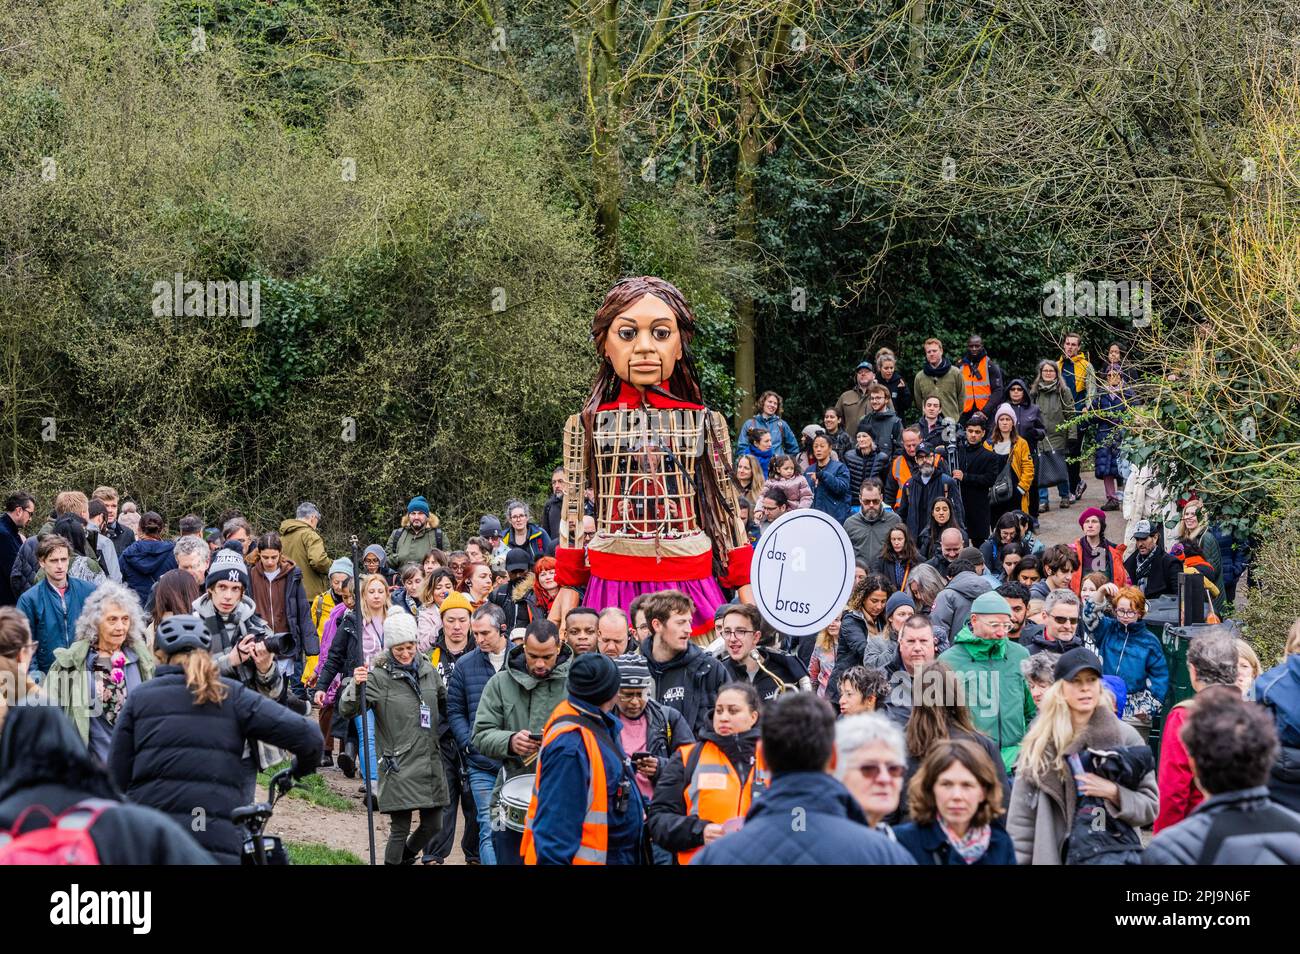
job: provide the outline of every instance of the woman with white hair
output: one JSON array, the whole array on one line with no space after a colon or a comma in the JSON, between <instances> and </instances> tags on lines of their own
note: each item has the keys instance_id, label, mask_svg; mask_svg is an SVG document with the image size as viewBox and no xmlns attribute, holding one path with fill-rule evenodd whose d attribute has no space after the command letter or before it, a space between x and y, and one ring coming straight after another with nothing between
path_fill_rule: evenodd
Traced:
<instances>
[{"instance_id":1,"label":"woman with white hair","mask_svg":"<svg viewBox=\"0 0 1300 954\"><path fill-rule=\"evenodd\" d=\"M71 646L54 650L54 660L42 685L50 699L65 711L92 755L101 761L106 761L117 719L130 692L154 676L155 660L144 637L143 613L135 593L123 584L105 580L87 599L76 625L76 638Z\"/></svg>"},{"instance_id":2,"label":"woman with white hair","mask_svg":"<svg viewBox=\"0 0 1300 954\"><path fill-rule=\"evenodd\" d=\"M855 798L866 816L870 827L893 840L894 835L885 819L897 810L902 792L903 779L906 772L906 753L903 733L888 717L878 713L865 713L839 719L835 726L835 741L836 755L834 773Z\"/></svg>"}]
</instances>

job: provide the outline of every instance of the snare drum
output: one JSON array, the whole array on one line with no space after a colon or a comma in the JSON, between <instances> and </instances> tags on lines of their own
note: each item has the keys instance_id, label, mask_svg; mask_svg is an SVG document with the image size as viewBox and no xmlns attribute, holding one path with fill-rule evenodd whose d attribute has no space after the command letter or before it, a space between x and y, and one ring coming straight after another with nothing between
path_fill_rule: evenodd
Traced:
<instances>
[{"instance_id":1,"label":"snare drum","mask_svg":"<svg viewBox=\"0 0 1300 954\"><path fill-rule=\"evenodd\" d=\"M526 819L536 775L528 774L514 777L503 784L500 794L500 813L502 822L507 829L521 833L525 831Z\"/></svg>"}]
</instances>

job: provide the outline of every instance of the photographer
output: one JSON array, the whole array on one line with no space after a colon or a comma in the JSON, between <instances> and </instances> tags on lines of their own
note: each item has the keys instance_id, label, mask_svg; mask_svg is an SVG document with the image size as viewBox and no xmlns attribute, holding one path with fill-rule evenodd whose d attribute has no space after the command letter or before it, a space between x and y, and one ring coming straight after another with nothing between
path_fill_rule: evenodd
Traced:
<instances>
[{"instance_id":1,"label":"photographer","mask_svg":"<svg viewBox=\"0 0 1300 954\"><path fill-rule=\"evenodd\" d=\"M288 696L287 683L276 664L277 641L263 620L256 614L253 601L248 594L250 583L247 565L242 557L230 549L219 549L215 554L206 576L206 591L195 603L194 612L202 621L211 639L210 652L222 677L233 678L267 698L284 702Z\"/></svg>"}]
</instances>

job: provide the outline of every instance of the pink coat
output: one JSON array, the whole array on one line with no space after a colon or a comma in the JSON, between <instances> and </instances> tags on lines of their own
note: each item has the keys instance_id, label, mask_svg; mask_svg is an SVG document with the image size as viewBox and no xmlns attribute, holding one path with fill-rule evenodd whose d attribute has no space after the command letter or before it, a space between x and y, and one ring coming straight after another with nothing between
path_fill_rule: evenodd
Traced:
<instances>
[{"instance_id":1,"label":"pink coat","mask_svg":"<svg viewBox=\"0 0 1300 954\"><path fill-rule=\"evenodd\" d=\"M778 487L786 494L790 509L801 509L811 507L814 497L813 492L806 478L801 474L787 479L769 478L764 485L764 490L771 487Z\"/></svg>"}]
</instances>

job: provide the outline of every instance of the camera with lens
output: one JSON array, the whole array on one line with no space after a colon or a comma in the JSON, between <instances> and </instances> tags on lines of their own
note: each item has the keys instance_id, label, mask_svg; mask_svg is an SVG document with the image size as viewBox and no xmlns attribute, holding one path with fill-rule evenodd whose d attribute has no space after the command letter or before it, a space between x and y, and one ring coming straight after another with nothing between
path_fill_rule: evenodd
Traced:
<instances>
[{"instance_id":1,"label":"camera with lens","mask_svg":"<svg viewBox=\"0 0 1300 954\"><path fill-rule=\"evenodd\" d=\"M249 626L249 635L253 636L255 642L264 644L266 650L279 659L295 658L298 650L297 642L292 633L274 633L258 619L254 624Z\"/></svg>"}]
</instances>

